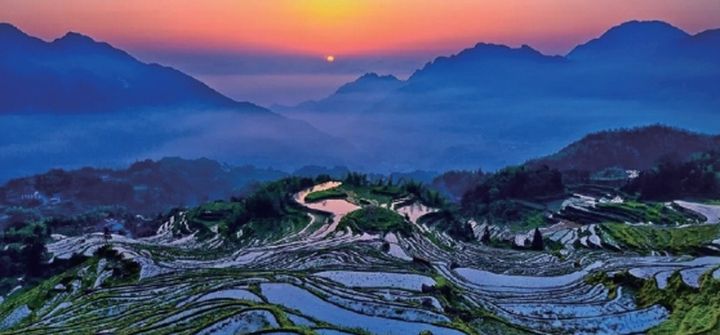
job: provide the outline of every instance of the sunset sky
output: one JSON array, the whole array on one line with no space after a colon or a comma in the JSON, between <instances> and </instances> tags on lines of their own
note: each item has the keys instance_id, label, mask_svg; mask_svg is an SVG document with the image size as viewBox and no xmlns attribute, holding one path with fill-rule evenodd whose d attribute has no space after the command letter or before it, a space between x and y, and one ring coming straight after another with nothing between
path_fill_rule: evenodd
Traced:
<instances>
[{"instance_id":1,"label":"sunset sky","mask_svg":"<svg viewBox=\"0 0 720 335\"><path fill-rule=\"evenodd\" d=\"M296 102L325 95L340 83L368 71L391 73L404 77L417 67L439 55L450 54L481 41L513 45L528 44L547 54L564 54L575 45L597 36L612 26L631 19L661 19L692 33L720 26L720 0L369 0L222 0L206 1L184 0L44 0L0 0L0 21L12 23L28 33L51 41L69 31L77 31L122 48L141 59L175 66L207 82L212 86L235 98L255 101L263 104ZM330 64L324 60L329 55L335 55L336 61Z\"/></svg>"}]
</instances>

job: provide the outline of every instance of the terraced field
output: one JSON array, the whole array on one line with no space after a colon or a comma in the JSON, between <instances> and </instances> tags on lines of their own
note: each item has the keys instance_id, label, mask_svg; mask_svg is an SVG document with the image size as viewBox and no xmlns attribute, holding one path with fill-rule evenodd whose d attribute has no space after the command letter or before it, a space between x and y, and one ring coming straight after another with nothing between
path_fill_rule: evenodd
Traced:
<instances>
[{"instance_id":1,"label":"terraced field","mask_svg":"<svg viewBox=\"0 0 720 335\"><path fill-rule=\"evenodd\" d=\"M673 241L672 237L658 238L655 244L642 244L642 249L618 236L637 236L630 233L616 235L602 224L582 224L565 218L541 230L549 241L557 241L560 250L533 251L521 248L498 248L479 242L486 228L494 237L521 240L532 232L516 233L472 221L475 238L465 242L454 238L423 217L434 211L405 194L386 202L359 199L358 191L347 197L328 192L341 186L340 182L327 182L295 194L294 200L306 209L307 221L278 235L228 248L217 228L210 226L202 239L188 224L188 213L177 213L160 228L156 236L137 240L114 235L109 239L100 234L73 237L55 236L56 241L47 248L57 260L80 254L88 257L82 264L31 289L18 291L0 304L0 334L388 334L628 334L669 331L720 333L717 310L699 319L693 313L701 313L688 303L706 301L705 306L720 306L716 290L720 281L720 257L710 256L720 244L720 236L706 237L692 249L666 249L661 241ZM688 294L688 302L667 298L679 292ZM327 198L308 195L317 192L332 195Z\"/></svg>"}]
</instances>

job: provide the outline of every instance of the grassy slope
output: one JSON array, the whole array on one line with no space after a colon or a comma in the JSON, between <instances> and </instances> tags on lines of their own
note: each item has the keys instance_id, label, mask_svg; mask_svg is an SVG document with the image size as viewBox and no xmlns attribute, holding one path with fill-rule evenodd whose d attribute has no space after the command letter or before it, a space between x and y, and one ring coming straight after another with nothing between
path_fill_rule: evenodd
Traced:
<instances>
[{"instance_id":1,"label":"grassy slope","mask_svg":"<svg viewBox=\"0 0 720 335\"><path fill-rule=\"evenodd\" d=\"M201 240L214 236L210 230L213 226L218 225L218 231L223 235L232 237L234 233L227 230L233 221L240 220L245 210L242 204L237 202L230 202L218 201L205 204L195 208L188 213L188 223L191 228L200 231L198 236ZM310 222L307 213L297 208L287 207L281 217L267 218L254 218L238 227L243 230L243 236L250 238L256 238L260 240L276 240L301 229Z\"/></svg>"},{"instance_id":2,"label":"grassy slope","mask_svg":"<svg viewBox=\"0 0 720 335\"><path fill-rule=\"evenodd\" d=\"M614 297L620 285L634 293L639 307L643 308L658 304L662 305L670 311L669 318L647 332L651 335L687 334L720 334L720 285L720 281L712 278L712 271L708 271L701 279L700 289L690 287L683 283L680 273L673 274L668 280L668 286L664 289L658 289L655 279L645 280L639 279L630 275L626 272L610 277L605 273L600 272L587 277L586 281L590 284L604 284L610 291L610 296Z\"/></svg>"},{"instance_id":3,"label":"grassy slope","mask_svg":"<svg viewBox=\"0 0 720 335\"><path fill-rule=\"evenodd\" d=\"M386 204L391 202L395 199L401 198L409 194L400 186L390 186L386 185L378 186L357 186L346 184L340 186L332 189L310 193L305 200L309 202L315 202L330 199L348 199L352 202L359 204L369 202L373 202L376 204Z\"/></svg>"},{"instance_id":4,"label":"grassy slope","mask_svg":"<svg viewBox=\"0 0 720 335\"><path fill-rule=\"evenodd\" d=\"M675 253L684 253L697 254L703 246L707 245L720 236L720 225L702 225L679 228L671 227L645 226L635 226L619 223L605 223L599 226L602 233L620 245L626 248L642 252L659 251L667 251Z\"/></svg>"},{"instance_id":5,"label":"grassy slope","mask_svg":"<svg viewBox=\"0 0 720 335\"><path fill-rule=\"evenodd\" d=\"M343 218L340 223L338 229L343 229L349 226L353 231L358 232L380 233L381 232L399 232L405 235L410 235L412 226L399 214L391 210L380 207L366 207L350 213Z\"/></svg>"},{"instance_id":6,"label":"grassy slope","mask_svg":"<svg viewBox=\"0 0 720 335\"><path fill-rule=\"evenodd\" d=\"M310 202L318 202L323 200L334 199L344 199L348 197L346 192L337 188L315 192L309 194L305 197L305 201Z\"/></svg>"},{"instance_id":7,"label":"grassy slope","mask_svg":"<svg viewBox=\"0 0 720 335\"><path fill-rule=\"evenodd\" d=\"M720 281L711 279L711 274L706 274L699 289L690 288L683 284L679 273L675 273L669 280L666 289L658 289L654 280L646 281L637 293L638 301L642 307L654 304L660 304L671 310L670 318L648 333L650 334L720 334Z\"/></svg>"},{"instance_id":8,"label":"grassy slope","mask_svg":"<svg viewBox=\"0 0 720 335\"><path fill-rule=\"evenodd\" d=\"M627 221L634 222L650 222L658 224L693 223L695 223L695 217L689 215L668 207L662 203L648 202L627 201L620 204L599 204L598 207L608 212L616 214L623 217L627 217Z\"/></svg>"}]
</instances>

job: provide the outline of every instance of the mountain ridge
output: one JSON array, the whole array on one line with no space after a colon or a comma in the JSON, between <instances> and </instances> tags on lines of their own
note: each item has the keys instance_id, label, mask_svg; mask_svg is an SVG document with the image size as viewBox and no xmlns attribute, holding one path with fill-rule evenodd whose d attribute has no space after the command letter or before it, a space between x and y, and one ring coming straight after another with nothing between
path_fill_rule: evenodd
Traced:
<instances>
[{"instance_id":1,"label":"mountain ridge","mask_svg":"<svg viewBox=\"0 0 720 335\"><path fill-rule=\"evenodd\" d=\"M693 35L687 34L667 23L634 21L609 28L605 37L632 32L626 40L633 41L638 39L634 31L641 35L659 30L659 38L649 45L637 47L640 51L596 61L593 57L582 58L545 55L528 46L512 47L486 43L478 43L453 55L437 57L413 73L400 87L364 98L359 97L345 106L321 109L309 104L297 109L277 110L307 120L323 130L340 134L363 147L382 162L393 167L411 160L415 168L432 169L438 166L448 169L473 169L481 162L483 169L491 170L507 165L520 164L530 158L546 155L585 134L611 128L641 126L658 123L697 131L714 133L720 131L720 116L715 112L720 106L720 48L714 45L716 30L710 30ZM323 101L338 99L340 95L332 94ZM372 136L357 129L374 129ZM388 147L395 149L392 154L386 152ZM633 43L620 44L629 46L635 48Z\"/></svg>"},{"instance_id":2,"label":"mountain ridge","mask_svg":"<svg viewBox=\"0 0 720 335\"><path fill-rule=\"evenodd\" d=\"M633 20L614 26L598 37L575 47L565 57L571 60L606 60L611 57L628 58L651 57L658 47L683 39L691 37L688 33L666 22L657 20L645 21Z\"/></svg>"},{"instance_id":3,"label":"mountain ridge","mask_svg":"<svg viewBox=\"0 0 720 335\"><path fill-rule=\"evenodd\" d=\"M0 113L15 113L25 111L66 113L91 112L98 109L109 110L119 110L146 107L196 105L231 108L246 112L270 112L250 102L239 102L226 97L200 81L174 68L153 63L144 63L125 51L117 48L108 43L97 41L91 37L77 32L69 32L49 42L30 36L15 26L8 23L2 23L0 41L6 52L0 59L0 71L6 78L0 105ZM62 91L64 96L57 96L56 91Z\"/></svg>"},{"instance_id":4,"label":"mountain ridge","mask_svg":"<svg viewBox=\"0 0 720 335\"><path fill-rule=\"evenodd\" d=\"M646 170L654 166L662 159L680 162L689 158L692 154L716 150L720 150L720 135L709 135L661 125L626 129L608 130L589 134L578 140L566 146L559 151L551 155L531 160L524 164L532 166L546 166L563 171L574 170L593 172L609 168L615 168L639 170Z\"/></svg>"},{"instance_id":5,"label":"mountain ridge","mask_svg":"<svg viewBox=\"0 0 720 335\"><path fill-rule=\"evenodd\" d=\"M252 103L235 101L221 94L202 82L174 68L154 63L144 63L127 52L83 34L70 32L49 42L30 36L13 25L3 24L0 28L0 83L0 142L9 144L0 148L0 157L9 167L0 172L0 179L35 173L54 167L72 168L85 165L120 166L129 161L168 156L182 156L186 158L209 157L232 163L243 163L290 168L310 164L341 163L354 149L348 142L323 132L304 121L288 118Z\"/></svg>"}]
</instances>

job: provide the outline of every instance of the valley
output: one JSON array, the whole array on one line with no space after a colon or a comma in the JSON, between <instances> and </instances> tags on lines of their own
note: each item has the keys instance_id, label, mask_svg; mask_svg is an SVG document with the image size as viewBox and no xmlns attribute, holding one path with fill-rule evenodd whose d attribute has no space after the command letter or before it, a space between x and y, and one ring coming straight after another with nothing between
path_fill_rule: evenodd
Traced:
<instances>
[{"instance_id":1,"label":"valley","mask_svg":"<svg viewBox=\"0 0 720 335\"><path fill-rule=\"evenodd\" d=\"M433 192L413 183L375 186L358 174L338 180L287 179L273 183L239 204L218 202L170 215L154 235L142 238L97 233L74 236L53 235L46 248L52 262L81 257L82 262L32 288L23 288L6 298L0 308L1 334L89 333L218 334L254 333L275 334L445 334L548 333L603 334L662 333L662 329L718 331L717 319L698 319L692 315L719 308L712 290L720 283L720 232L712 216L720 212L720 206L686 202L668 203L659 208L627 201L627 205L651 215L656 210L669 211L676 222L648 222L635 212L611 210L605 203L622 204L618 199L575 194L564 201L557 223L538 226L546 245L538 250L531 247L533 229L520 230L492 224L445 218L448 206L432 207ZM708 304L677 308L682 302L658 298L670 290L685 290L691 299L710 299ZM616 223L579 224L581 218L615 216ZM459 236L447 225L470 225L473 236ZM252 212L240 220L241 208Z\"/></svg>"},{"instance_id":2,"label":"valley","mask_svg":"<svg viewBox=\"0 0 720 335\"><path fill-rule=\"evenodd\" d=\"M298 1L18 1L0 1L0 335L216 335L552 335L720 335L720 28L720 3L716 0L608 1L370 1L366 0Z\"/></svg>"}]
</instances>

